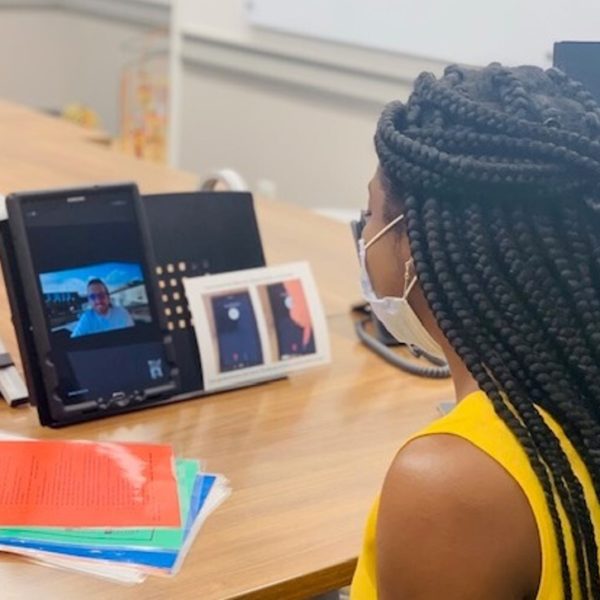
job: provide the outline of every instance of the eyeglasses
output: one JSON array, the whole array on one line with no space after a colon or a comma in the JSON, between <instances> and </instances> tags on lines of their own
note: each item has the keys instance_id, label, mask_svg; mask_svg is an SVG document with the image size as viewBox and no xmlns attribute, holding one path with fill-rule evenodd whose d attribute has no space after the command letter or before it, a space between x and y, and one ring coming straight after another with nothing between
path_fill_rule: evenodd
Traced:
<instances>
[{"instance_id":1,"label":"eyeglasses","mask_svg":"<svg viewBox=\"0 0 600 600\"><path fill-rule=\"evenodd\" d=\"M360 214L360 218L357 220L353 220L350 225L354 239L357 248L358 250L358 243L362 236L363 230L366 224L366 217L367 211L361 209Z\"/></svg>"},{"instance_id":2,"label":"eyeglasses","mask_svg":"<svg viewBox=\"0 0 600 600\"><path fill-rule=\"evenodd\" d=\"M93 302L97 300L102 300L107 298L108 294L104 292L99 292L101 293L92 293L88 294L88 299Z\"/></svg>"}]
</instances>

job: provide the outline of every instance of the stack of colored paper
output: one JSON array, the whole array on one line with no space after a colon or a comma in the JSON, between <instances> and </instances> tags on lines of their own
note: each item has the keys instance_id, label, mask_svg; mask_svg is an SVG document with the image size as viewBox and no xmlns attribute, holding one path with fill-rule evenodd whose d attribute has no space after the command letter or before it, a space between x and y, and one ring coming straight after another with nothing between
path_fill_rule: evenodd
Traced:
<instances>
[{"instance_id":1,"label":"stack of colored paper","mask_svg":"<svg viewBox=\"0 0 600 600\"><path fill-rule=\"evenodd\" d=\"M198 461L175 458L171 447L166 445L129 443L98 443L78 441L4 440L0 443L0 550L21 554L39 561L128 582L142 580L146 574L175 575L207 516L229 495L229 488L223 476L203 472Z\"/></svg>"}]
</instances>

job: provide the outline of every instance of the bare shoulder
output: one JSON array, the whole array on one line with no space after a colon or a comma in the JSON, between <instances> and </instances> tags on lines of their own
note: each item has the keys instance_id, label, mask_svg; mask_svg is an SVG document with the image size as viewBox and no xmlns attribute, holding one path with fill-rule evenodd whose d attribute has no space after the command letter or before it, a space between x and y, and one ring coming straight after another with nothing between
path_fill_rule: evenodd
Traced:
<instances>
[{"instance_id":1,"label":"bare shoulder","mask_svg":"<svg viewBox=\"0 0 600 600\"><path fill-rule=\"evenodd\" d=\"M450 435L429 435L412 441L399 452L389 469L381 496L377 528L377 550L378 582L381 600L406 597L414 600L439 598L468 600L477 598L522 600L535 594L539 578L540 552L536 524L526 497L516 482L499 463L464 439Z\"/></svg>"}]
</instances>

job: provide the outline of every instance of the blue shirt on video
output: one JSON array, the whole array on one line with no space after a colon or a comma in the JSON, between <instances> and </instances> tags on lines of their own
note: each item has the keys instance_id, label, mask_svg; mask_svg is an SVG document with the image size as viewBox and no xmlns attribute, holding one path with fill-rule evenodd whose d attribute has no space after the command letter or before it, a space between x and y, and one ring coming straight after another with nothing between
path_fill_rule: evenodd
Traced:
<instances>
[{"instance_id":1,"label":"blue shirt on video","mask_svg":"<svg viewBox=\"0 0 600 600\"><path fill-rule=\"evenodd\" d=\"M104 315L98 314L95 310L90 308L86 310L80 318L75 328L71 334L71 338L92 334L100 333L134 326L134 321L126 309L120 306L111 306Z\"/></svg>"}]
</instances>

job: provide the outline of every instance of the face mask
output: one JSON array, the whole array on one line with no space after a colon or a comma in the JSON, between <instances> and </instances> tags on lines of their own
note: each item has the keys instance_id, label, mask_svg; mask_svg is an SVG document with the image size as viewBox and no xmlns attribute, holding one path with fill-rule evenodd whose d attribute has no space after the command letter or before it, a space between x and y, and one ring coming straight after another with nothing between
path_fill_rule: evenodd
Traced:
<instances>
[{"instance_id":1,"label":"face mask","mask_svg":"<svg viewBox=\"0 0 600 600\"><path fill-rule=\"evenodd\" d=\"M408 302L407 297L417 281L415 274L409 282L412 259L405 263L404 287L402 297L390 297L378 298L375 293L366 268L366 250L395 225L405 217L401 215L380 230L366 245L363 238L359 239L360 280L364 298L370 305L373 312L394 338L403 343L420 348L428 354L439 359L445 360L442 349L424 327Z\"/></svg>"}]
</instances>

